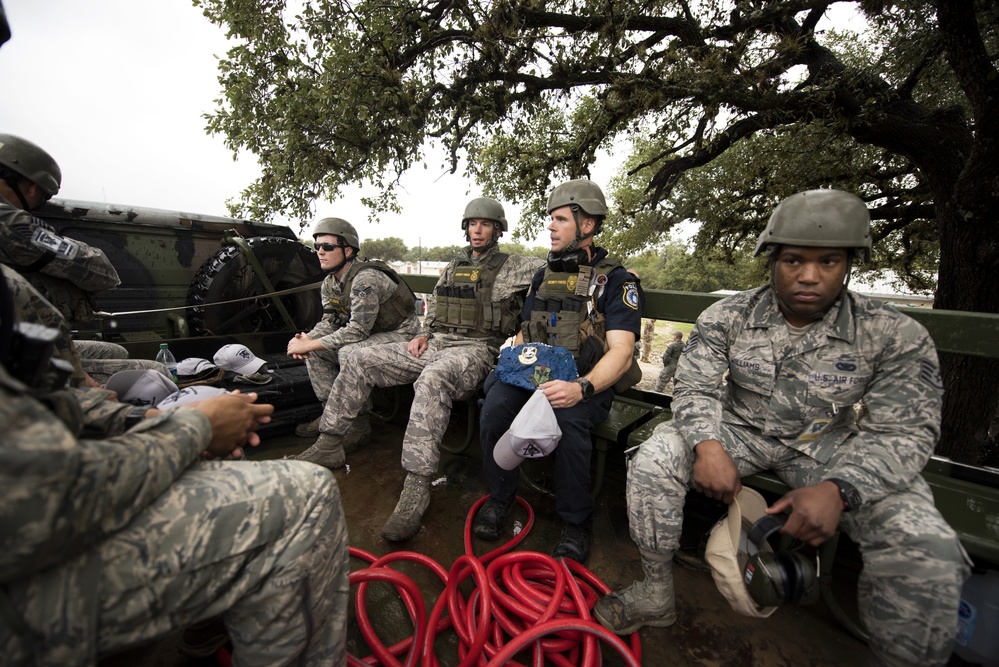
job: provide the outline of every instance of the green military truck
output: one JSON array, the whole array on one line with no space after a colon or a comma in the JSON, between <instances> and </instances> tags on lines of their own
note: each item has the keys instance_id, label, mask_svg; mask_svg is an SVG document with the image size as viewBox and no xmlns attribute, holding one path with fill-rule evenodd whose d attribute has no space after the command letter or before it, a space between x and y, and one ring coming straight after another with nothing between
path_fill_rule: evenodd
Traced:
<instances>
[{"instance_id":1,"label":"green military truck","mask_svg":"<svg viewBox=\"0 0 999 667\"><path fill-rule=\"evenodd\" d=\"M307 330L323 315L317 285L324 277L313 249L301 243L289 227L224 217L54 198L33 214L47 222L58 233L104 250L119 273L120 287L95 294L96 319L72 324L79 338L97 338L120 343L210 335L221 336ZM256 298L274 292L294 290L277 297Z\"/></svg>"}]
</instances>

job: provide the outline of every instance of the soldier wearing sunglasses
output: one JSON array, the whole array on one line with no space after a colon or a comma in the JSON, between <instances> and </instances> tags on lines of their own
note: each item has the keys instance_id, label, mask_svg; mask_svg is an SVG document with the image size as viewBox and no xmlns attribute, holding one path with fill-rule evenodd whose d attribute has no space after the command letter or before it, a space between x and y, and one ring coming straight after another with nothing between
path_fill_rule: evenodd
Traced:
<instances>
[{"instance_id":1,"label":"soldier wearing sunglasses","mask_svg":"<svg viewBox=\"0 0 999 667\"><path fill-rule=\"evenodd\" d=\"M410 340L419 331L419 322L415 312L415 295L393 269L383 262L359 259L360 244L356 229L348 221L338 218L324 218L317 223L314 230L314 246L322 269L328 274L321 287L321 297L324 309L323 318L307 333L298 333L288 343L287 354L299 359L305 359L315 394L328 411L331 388L351 352L363 347ZM367 440L371 432L369 416L371 407L367 394L359 416L345 436L343 446L350 452ZM322 414L314 420L298 426L295 432L301 437L313 437L319 435Z\"/></svg>"}]
</instances>

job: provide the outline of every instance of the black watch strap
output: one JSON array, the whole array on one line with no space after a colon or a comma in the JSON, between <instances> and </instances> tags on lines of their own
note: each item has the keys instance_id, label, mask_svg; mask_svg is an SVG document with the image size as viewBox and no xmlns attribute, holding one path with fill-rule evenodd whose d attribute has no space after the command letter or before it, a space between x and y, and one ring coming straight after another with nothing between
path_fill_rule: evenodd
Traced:
<instances>
[{"instance_id":1,"label":"black watch strap","mask_svg":"<svg viewBox=\"0 0 999 667\"><path fill-rule=\"evenodd\" d=\"M126 430L130 429L135 426L145 418L146 413L150 408L147 406L137 406L132 408L128 411L124 426Z\"/></svg>"},{"instance_id":2,"label":"black watch strap","mask_svg":"<svg viewBox=\"0 0 999 667\"><path fill-rule=\"evenodd\" d=\"M582 401L584 402L589 400L594 394L594 387L591 382L584 377L578 377L574 381L581 386L582 392Z\"/></svg>"},{"instance_id":3,"label":"black watch strap","mask_svg":"<svg viewBox=\"0 0 999 667\"><path fill-rule=\"evenodd\" d=\"M835 478L831 478L827 481L830 481L837 485L841 499L844 505L844 511L848 512L857 508L861 503L861 496L855 487L851 484L841 479Z\"/></svg>"}]
</instances>

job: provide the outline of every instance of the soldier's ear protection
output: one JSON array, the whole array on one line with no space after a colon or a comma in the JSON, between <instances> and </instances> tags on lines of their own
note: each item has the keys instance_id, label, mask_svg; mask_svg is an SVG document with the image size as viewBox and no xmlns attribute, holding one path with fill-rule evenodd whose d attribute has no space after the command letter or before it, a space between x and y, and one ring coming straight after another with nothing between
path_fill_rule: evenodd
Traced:
<instances>
[{"instance_id":1,"label":"soldier's ear protection","mask_svg":"<svg viewBox=\"0 0 999 667\"><path fill-rule=\"evenodd\" d=\"M584 249L579 250L565 251L559 253L549 252L547 260L548 266L551 271L555 272L576 273L581 265L586 265L590 258Z\"/></svg>"},{"instance_id":2,"label":"soldier's ear protection","mask_svg":"<svg viewBox=\"0 0 999 667\"><path fill-rule=\"evenodd\" d=\"M786 603L810 604L817 601L820 593L816 564L804 555L795 551L763 552L763 547L769 537L780 530L786 522L787 515L767 515L755 522L747 534L747 549L750 557L743 571L743 579L752 598L762 607L771 607Z\"/></svg>"}]
</instances>

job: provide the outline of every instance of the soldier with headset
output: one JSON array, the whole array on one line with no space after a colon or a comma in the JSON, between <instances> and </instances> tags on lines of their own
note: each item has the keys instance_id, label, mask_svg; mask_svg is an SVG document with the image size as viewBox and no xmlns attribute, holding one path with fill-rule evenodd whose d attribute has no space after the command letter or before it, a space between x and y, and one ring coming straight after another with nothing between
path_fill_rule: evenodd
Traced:
<instances>
[{"instance_id":1,"label":"soldier with headset","mask_svg":"<svg viewBox=\"0 0 999 667\"><path fill-rule=\"evenodd\" d=\"M600 231L608 210L601 188L590 180L571 180L553 189L546 204L550 218L551 248L546 265L535 274L521 317L524 322L514 343L540 343L567 348L576 361L579 377L573 381L556 379L538 385L550 404L562 434L554 453L556 509L565 526L553 555L585 563L590 553L593 503L590 485L590 463L593 428L608 417L615 389L622 390L638 382L642 373L634 358L635 342L640 337L642 296L638 281L592 239ZM477 536L490 542L499 538L514 502L519 476L518 468L509 471L496 462L493 449L534 392L489 378L480 419L480 438L484 453L483 467L490 496L477 514L472 528Z\"/></svg>"},{"instance_id":2,"label":"soldier with headset","mask_svg":"<svg viewBox=\"0 0 999 667\"><path fill-rule=\"evenodd\" d=\"M742 487L740 478L770 469L793 489L764 511L772 516L790 512L780 532L816 547L842 528L858 545L863 558L859 595L861 619L869 633L874 665L941 665L947 662L957 627L957 612L962 584L970 571L957 535L935 508L930 489L920 474L939 437L943 388L934 344L923 326L878 301L847 290L853 260L869 261L872 246L868 207L854 194L833 190L812 190L791 195L775 208L755 250L769 257L771 284L717 301L701 314L681 356L675 379L672 422L662 424L640 448L629 466L627 488L630 531L640 550L645 579L601 598L593 610L597 620L624 635L644 626L667 627L677 620L671 562L679 543L685 495L690 487L731 505ZM859 420L853 405L864 401L869 412Z\"/></svg>"},{"instance_id":3,"label":"soldier with headset","mask_svg":"<svg viewBox=\"0 0 999 667\"><path fill-rule=\"evenodd\" d=\"M314 245L322 269L328 274L321 286L321 299L324 311L323 318L307 333L297 333L287 344L287 353L295 358L305 359L315 395L325 406L333 383L350 352L362 347L409 340L419 331L419 321L415 313L415 294L393 269L383 262L359 259L360 245L358 234L353 225L341 218L324 218L317 223L313 231ZM351 451L369 438L371 429L368 413L370 408L366 407L343 442L345 451ZM294 432L301 437L319 436L321 415L309 423L299 425Z\"/></svg>"},{"instance_id":4,"label":"soldier with headset","mask_svg":"<svg viewBox=\"0 0 999 667\"><path fill-rule=\"evenodd\" d=\"M407 540L417 532L430 501L430 483L439 466L440 454L438 446L448 425L452 402L471 398L494 364L502 344L517 331L521 304L539 261L500 252L497 243L508 227L503 208L498 200L481 196L468 202L460 225L469 246L447 265L428 301L426 318L419 334L409 341L367 347L352 352L333 384L316 443L297 457L334 469L346 465L344 442L373 388L395 386L412 382L415 395L403 443L402 464L407 473L398 503L382 530L382 536L392 542Z\"/></svg>"}]
</instances>

